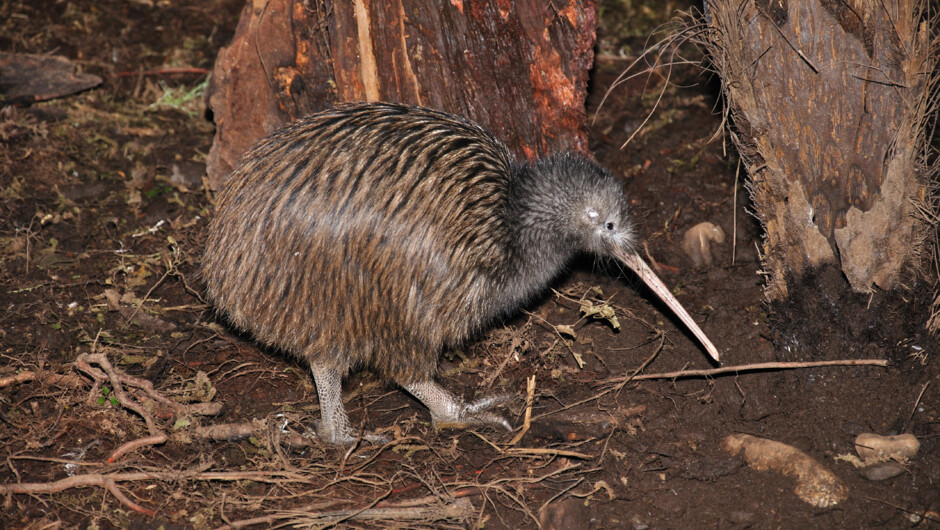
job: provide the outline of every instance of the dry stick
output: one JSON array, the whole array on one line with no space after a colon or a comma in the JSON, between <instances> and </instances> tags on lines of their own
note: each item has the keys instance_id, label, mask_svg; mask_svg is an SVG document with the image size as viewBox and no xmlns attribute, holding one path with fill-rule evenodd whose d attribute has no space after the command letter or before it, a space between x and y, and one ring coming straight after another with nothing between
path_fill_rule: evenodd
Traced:
<instances>
[{"instance_id":1,"label":"dry stick","mask_svg":"<svg viewBox=\"0 0 940 530\"><path fill-rule=\"evenodd\" d=\"M620 148L622 151L643 128L653 115L661 102L667 90L671 77L672 70L670 67L665 78L663 88L659 95L650 112L641 124L637 127L626 141L621 146Z\"/></svg>"},{"instance_id":2,"label":"dry stick","mask_svg":"<svg viewBox=\"0 0 940 530\"><path fill-rule=\"evenodd\" d=\"M112 464L125 454L141 447L159 445L164 443L168 440L166 434L163 433L159 433L148 437L139 438L128 442L122 445L112 452L112 454L107 458L106 462Z\"/></svg>"},{"instance_id":3,"label":"dry stick","mask_svg":"<svg viewBox=\"0 0 940 530\"><path fill-rule=\"evenodd\" d=\"M64 464L78 466L99 466L101 463L93 462L85 462L67 458L47 457L32 455L9 455L7 460L26 460Z\"/></svg>"},{"instance_id":4,"label":"dry stick","mask_svg":"<svg viewBox=\"0 0 940 530\"><path fill-rule=\"evenodd\" d=\"M598 386L606 384L618 383L618 385L607 389L593 396L565 406L558 410L548 412L538 415L533 419L538 419L594 401L615 390L621 390L628 382L636 380L665 379L672 379L690 377L708 377L725 373L806 368L832 366L887 366L889 361L876 359L860 360L845 360L810 362L779 363L775 362L733 366L704 370L686 370L664 373L635 375L652 361L652 356L632 374L628 376L613 378L601 381L596 384ZM653 356L659 354L658 349Z\"/></svg>"},{"instance_id":5,"label":"dry stick","mask_svg":"<svg viewBox=\"0 0 940 530\"><path fill-rule=\"evenodd\" d=\"M103 486L123 504L133 510L146 515L151 516L155 515L155 511L143 507L132 501L119 489L114 481L108 478L103 478Z\"/></svg>"},{"instance_id":6,"label":"dry stick","mask_svg":"<svg viewBox=\"0 0 940 530\"><path fill-rule=\"evenodd\" d=\"M416 436L407 436L394 440L380 446L373 452L371 456L352 469L348 470L347 475L354 475L367 467L377 460L380 455L386 451L398 446L410 443L422 444L426 441ZM340 478L340 473L338 470L337 475L336 481ZM434 452L433 448L428 445L428 449Z\"/></svg>"},{"instance_id":7,"label":"dry stick","mask_svg":"<svg viewBox=\"0 0 940 530\"><path fill-rule=\"evenodd\" d=\"M171 408L176 412L190 412L193 407L182 404L166 397L156 390L152 382L146 379L134 377L122 372L115 370L105 354L83 354L79 357L100 365L108 371L109 375L113 377L121 383L134 387L143 391L151 399Z\"/></svg>"},{"instance_id":8,"label":"dry stick","mask_svg":"<svg viewBox=\"0 0 940 530\"><path fill-rule=\"evenodd\" d=\"M116 73L118 77L128 77L142 75L170 75L185 74L204 75L210 73L206 68L188 67L165 67L156 69L135 71L124 71Z\"/></svg>"},{"instance_id":9,"label":"dry stick","mask_svg":"<svg viewBox=\"0 0 940 530\"><path fill-rule=\"evenodd\" d=\"M521 486L528 484L532 485L538 484L555 476L569 472L576 471L582 468L582 463L560 467L539 477L509 477L493 480L485 484L473 484L467 486L479 488L484 497L488 499L486 493L490 490L495 490L510 498L521 507L524 513L534 521L536 525L539 525L538 520L528 507L521 499L514 495L506 488L501 485L515 482L517 488L512 489L525 489Z\"/></svg>"},{"instance_id":10,"label":"dry stick","mask_svg":"<svg viewBox=\"0 0 940 530\"><path fill-rule=\"evenodd\" d=\"M940 512L933 511L928 509L918 510L915 511L887 501L869 496L862 497L867 500L881 503L904 513L921 518L920 521L915 522L912 517L912 526L917 525L925 519L931 522L940 522Z\"/></svg>"},{"instance_id":11,"label":"dry stick","mask_svg":"<svg viewBox=\"0 0 940 530\"><path fill-rule=\"evenodd\" d=\"M646 118L621 148L625 147L650 119L658 107L659 102L668 88L672 68L677 65L690 64L700 65L700 61L691 61L684 59L679 61L673 60L663 62L666 45L672 45L674 50L679 47L685 42L694 41L696 33L703 33L695 30L692 35L684 37L686 32L660 41L649 47L629 65L622 72L607 89L600 103L594 113L591 124L595 124L599 112L610 95L620 85L640 75L647 74L651 77L660 70L668 68L669 77L659 73L659 77L665 80L659 99L648 114ZM628 72L632 71L634 67L642 61L655 54L655 64L636 73L627 76ZM678 52L674 52L672 57L678 56ZM645 84L649 85L649 78ZM642 93L645 93L645 86Z\"/></svg>"},{"instance_id":12,"label":"dry stick","mask_svg":"<svg viewBox=\"0 0 940 530\"><path fill-rule=\"evenodd\" d=\"M235 521L229 521L223 514L219 514L226 524L215 529L216 530L229 530L233 529L259 525L263 524L269 526L276 521L285 517L283 514L276 514ZM339 503L341 501L328 501L304 506L293 510L294 511L313 512L323 510Z\"/></svg>"},{"instance_id":13,"label":"dry stick","mask_svg":"<svg viewBox=\"0 0 940 530\"><path fill-rule=\"evenodd\" d=\"M504 454L508 456L557 456L585 460L591 460L595 457L589 454L566 450L543 448L511 448L504 451Z\"/></svg>"},{"instance_id":14,"label":"dry stick","mask_svg":"<svg viewBox=\"0 0 940 530\"><path fill-rule=\"evenodd\" d=\"M0 388L31 381L39 381L48 384L56 384L73 387L81 386L83 381L82 379L74 375L66 375L43 371L38 372L32 371L25 371L12 376L0 377Z\"/></svg>"},{"instance_id":15,"label":"dry stick","mask_svg":"<svg viewBox=\"0 0 940 530\"><path fill-rule=\"evenodd\" d=\"M236 441L246 439L256 434L256 425L247 422L237 423L217 424L195 429L195 434L202 436L213 441Z\"/></svg>"},{"instance_id":16,"label":"dry stick","mask_svg":"<svg viewBox=\"0 0 940 530\"><path fill-rule=\"evenodd\" d=\"M630 64L624 70L614 81L606 91L602 99L594 113L591 124L594 125L601 109L608 98L615 88L635 77L644 73L652 73L652 67L646 69L636 74L626 77L627 73L649 55L661 48L664 43L656 43L654 46L647 49Z\"/></svg>"},{"instance_id":17,"label":"dry stick","mask_svg":"<svg viewBox=\"0 0 940 530\"><path fill-rule=\"evenodd\" d=\"M114 369L106 355L102 353L80 354L75 362L75 367L92 378L97 385L108 379L114 389L114 396L121 405L135 412L143 418L150 432L150 436L130 441L120 446L108 457L107 462L112 463L128 452L147 446L159 445L166 442L167 436L157 427L152 415L147 409L127 395L123 388L125 384L143 391L147 397L168 407L176 413L186 413L198 415L213 415L218 413L219 405L200 403L188 406L176 402L157 392L149 380L134 377ZM91 365L101 366L105 373Z\"/></svg>"},{"instance_id":18,"label":"dry stick","mask_svg":"<svg viewBox=\"0 0 940 530\"><path fill-rule=\"evenodd\" d=\"M221 404L215 403L205 403L183 404L166 397L155 389L152 382L146 379L138 378L119 371L115 370L105 354L83 354L78 357L84 362L80 365L76 364L76 368L83 371L99 384L106 379L110 378L119 383L133 387L143 391L147 398L157 402L173 410L173 412L201 416L214 416L220 412ZM50 382L63 381L71 384L73 376L57 376L50 378ZM107 368L108 378L100 371L91 367L92 362Z\"/></svg>"},{"instance_id":19,"label":"dry stick","mask_svg":"<svg viewBox=\"0 0 940 530\"><path fill-rule=\"evenodd\" d=\"M736 254L737 228L736 216L737 210L737 203L738 187L741 165L741 158L739 157L734 181L733 200L733 219L732 242L732 253L731 266L735 265Z\"/></svg>"},{"instance_id":20,"label":"dry stick","mask_svg":"<svg viewBox=\"0 0 940 530\"><path fill-rule=\"evenodd\" d=\"M819 74L819 69L805 56L803 52L794 45L783 33L776 24L770 24L777 32L780 36L793 51L803 60L805 64L810 67L815 74ZM768 16L763 10L759 10L763 15Z\"/></svg>"},{"instance_id":21,"label":"dry stick","mask_svg":"<svg viewBox=\"0 0 940 530\"><path fill-rule=\"evenodd\" d=\"M310 479L291 472L272 471L236 472L201 472L189 473L149 471L110 473L106 474L94 473L77 475L47 483L24 483L0 484L0 494L44 494L61 492L71 488L91 486L105 486L105 481L120 482L127 482L151 480L174 481L186 480L223 481L227 482L248 480L266 483L311 483Z\"/></svg>"},{"instance_id":22,"label":"dry stick","mask_svg":"<svg viewBox=\"0 0 940 530\"><path fill-rule=\"evenodd\" d=\"M579 366L583 366L583 361L579 360L578 354L572 349L568 341L567 342L559 330L559 326L553 325L541 316L526 311L522 311L523 313L535 318L551 328L551 329L559 339L556 342L560 341L568 349L575 361ZM569 327L573 328L588 317L581 317L581 318ZM552 347L554 347L553 343Z\"/></svg>"},{"instance_id":23,"label":"dry stick","mask_svg":"<svg viewBox=\"0 0 940 530\"><path fill-rule=\"evenodd\" d=\"M175 266L171 260L168 266L168 270L163 275L148 291L129 317L126 318L124 324L125 327L129 326L132 321L155 290L158 287L173 273Z\"/></svg>"},{"instance_id":24,"label":"dry stick","mask_svg":"<svg viewBox=\"0 0 940 530\"><path fill-rule=\"evenodd\" d=\"M311 483L310 479L294 472L282 471L257 471L219 472L199 471L192 472L164 471L137 471L133 472L110 473L104 474L94 473L77 475L49 483L26 483L0 484L0 494L13 493L31 494L36 493L57 493L70 488L91 485L99 485L100 481L106 478L115 482L128 482L150 480L177 481L186 480L218 481L229 482L250 480L256 482L279 484L286 483Z\"/></svg>"},{"instance_id":25,"label":"dry stick","mask_svg":"<svg viewBox=\"0 0 940 530\"><path fill-rule=\"evenodd\" d=\"M511 448L504 449L492 442L476 431L470 431L470 433L476 436L482 441L486 443L498 453L501 455L511 457L538 456L558 456L584 460L590 460L595 457L592 455L566 450L546 448Z\"/></svg>"},{"instance_id":26,"label":"dry stick","mask_svg":"<svg viewBox=\"0 0 940 530\"><path fill-rule=\"evenodd\" d=\"M747 372L765 370L779 370L808 368L832 366L879 366L884 367L888 365L889 360L873 359L860 359L858 360L840 360L809 362L772 362L730 366L712 369L696 370L685 370L670 372L627 376L609 379L599 382L598 384L622 383L634 380L667 379L694 377L709 377L729 373Z\"/></svg>"},{"instance_id":27,"label":"dry stick","mask_svg":"<svg viewBox=\"0 0 940 530\"><path fill-rule=\"evenodd\" d=\"M557 493L545 501L537 511L541 516L548 505L554 501L579 485L585 481L585 477L581 477L570 485Z\"/></svg>"},{"instance_id":28,"label":"dry stick","mask_svg":"<svg viewBox=\"0 0 940 530\"><path fill-rule=\"evenodd\" d=\"M518 338L517 333L521 334L521 330L511 334L510 348L502 361L495 371L484 379L482 385L484 389L489 389L498 377L501 375L505 368L515 355L518 345L515 340ZM523 327L523 328L529 324L528 321Z\"/></svg>"},{"instance_id":29,"label":"dry stick","mask_svg":"<svg viewBox=\"0 0 940 530\"><path fill-rule=\"evenodd\" d=\"M662 352L665 342L665 334L660 331L661 337L660 344L646 360L638 367L637 367L629 377L625 378L623 382L615 388L619 396L619 394L629 381L634 379L638 373L642 371L653 362L658 355Z\"/></svg>"},{"instance_id":30,"label":"dry stick","mask_svg":"<svg viewBox=\"0 0 940 530\"><path fill-rule=\"evenodd\" d=\"M527 432L529 430L531 423L531 412L534 401L535 381L535 374L533 374L527 381L526 405L523 425L519 433L515 435L508 445L512 446L516 445Z\"/></svg>"},{"instance_id":31,"label":"dry stick","mask_svg":"<svg viewBox=\"0 0 940 530\"><path fill-rule=\"evenodd\" d=\"M917 407L921 400L926 390L930 383L929 379L924 385L915 401L908 419L905 423L903 428L900 432L906 432L909 427L915 413L916 413Z\"/></svg>"},{"instance_id":32,"label":"dry stick","mask_svg":"<svg viewBox=\"0 0 940 530\"><path fill-rule=\"evenodd\" d=\"M35 220L37 216L34 215L31 219L29 225L25 231L25 275L29 275L30 269L31 246L30 242L32 233L32 228Z\"/></svg>"},{"instance_id":33,"label":"dry stick","mask_svg":"<svg viewBox=\"0 0 940 530\"><path fill-rule=\"evenodd\" d=\"M124 391L122 380L117 374L105 354L96 353L87 355L83 353L76 358L74 366L94 379L98 384L106 379L110 380L115 397L121 405L137 413L145 422L151 434L155 436L160 433L151 414L139 404L130 399ZM107 375L101 373L99 369L92 367L91 362L101 367Z\"/></svg>"},{"instance_id":34,"label":"dry stick","mask_svg":"<svg viewBox=\"0 0 940 530\"><path fill-rule=\"evenodd\" d=\"M337 526L348 520L358 517L358 516L367 512L373 512L377 504L389 496L394 490L390 483L388 490L383 494L371 502L365 507L358 509L348 511L340 512L342 515L337 519L330 523Z\"/></svg>"},{"instance_id":35,"label":"dry stick","mask_svg":"<svg viewBox=\"0 0 940 530\"><path fill-rule=\"evenodd\" d=\"M280 514L239 521L235 521L220 527L216 530L237 528L266 523L270 524L279 521L300 526L310 525L335 527L347 521L357 521L361 520L376 521L407 521L426 522L430 523L444 519L466 520L473 508L468 499L459 499L451 503L443 504L438 500L434 503L429 503L423 506L407 507L368 508L361 510L344 510L329 512L312 512L308 510L293 510Z\"/></svg>"}]
</instances>

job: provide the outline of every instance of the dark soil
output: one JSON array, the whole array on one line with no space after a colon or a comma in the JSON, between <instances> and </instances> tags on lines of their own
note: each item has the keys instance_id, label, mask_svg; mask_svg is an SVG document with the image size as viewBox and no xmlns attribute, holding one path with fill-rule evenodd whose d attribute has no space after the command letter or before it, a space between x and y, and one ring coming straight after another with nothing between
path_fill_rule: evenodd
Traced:
<instances>
[{"instance_id":1,"label":"dark soil","mask_svg":"<svg viewBox=\"0 0 940 530\"><path fill-rule=\"evenodd\" d=\"M350 451L319 445L310 433L319 417L315 389L305 366L263 348L220 324L201 298L196 271L213 202L202 181L213 129L198 94L216 52L233 34L243 0L158 1L14 0L0 5L0 50L64 55L105 81L100 87L71 97L0 111L0 446L0 488L16 483L45 485L34 493L6 495L0 527L216 527L253 519L256 526L432 527L657 528L738 527L781 528L940 527L940 383L935 340L924 332L930 289L913 277L900 292L853 295L839 272L818 270L793 286L791 300L773 307L764 303L757 243L761 237L721 129L716 83L699 69L677 69L652 117L626 148L619 148L648 115L665 84L656 72L617 87L598 111L603 93L642 48L647 34L681 4L605 2L598 66L592 77L592 147L599 160L624 179L644 245L662 277L718 346L725 366L780 361L888 359L889 366L837 366L626 382L624 376L714 367L693 339L620 268L583 260L541 303L442 360L440 381L467 398L504 391L521 397L504 412L521 427L527 378L535 377L531 428L510 448L514 432L434 430L422 405L367 373L353 374L344 388L351 419L394 440L384 447L364 443ZM847 498L832 508L815 508L795 495L796 478L752 469L721 448L725 437L744 432L795 446L833 472L847 489ZM868 481L848 460L858 433L915 434L922 448L894 479ZM123 397L107 375L98 386L74 362L84 354L104 354L117 372L154 383L155 391L178 402L221 404L222 412L210 418L150 400L125 377ZM722 227L729 239L715 249L716 266L698 271L678 246L687 229L705 220ZM247 423L251 438L211 441L198 426ZM581 318L583 300L614 307L619 323ZM145 445L107 462L117 447L155 432L168 434L165 443ZM153 431L126 404L138 399L155 419Z\"/></svg>"}]
</instances>

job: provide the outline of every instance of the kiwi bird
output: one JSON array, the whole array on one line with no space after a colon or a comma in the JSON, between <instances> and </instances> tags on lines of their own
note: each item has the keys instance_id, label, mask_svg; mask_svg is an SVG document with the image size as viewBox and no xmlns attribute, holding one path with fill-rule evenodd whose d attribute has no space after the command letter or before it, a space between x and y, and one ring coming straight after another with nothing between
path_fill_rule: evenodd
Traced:
<instances>
[{"instance_id":1,"label":"kiwi bird","mask_svg":"<svg viewBox=\"0 0 940 530\"><path fill-rule=\"evenodd\" d=\"M616 258L635 271L688 327L717 362L718 350L634 250L635 236L621 186L609 172L580 155L562 154L531 162L518 162L497 138L462 118L425 108L392 104L346 104L297 120L264 138L244 155L217 199L215 216L211 219L202 272L209 300L235 326L249 332L258 341L308 361L322 408L318 434L324 441L347 445L355 440L341 398L341 380L353 369L365 366L401 386L428 407L435 424L510 426L502 417L489 410L499 399L486 398L467 404L434 381L441 349L461 344L541 293L578 252Z\"/></svg>"}]
</instances>

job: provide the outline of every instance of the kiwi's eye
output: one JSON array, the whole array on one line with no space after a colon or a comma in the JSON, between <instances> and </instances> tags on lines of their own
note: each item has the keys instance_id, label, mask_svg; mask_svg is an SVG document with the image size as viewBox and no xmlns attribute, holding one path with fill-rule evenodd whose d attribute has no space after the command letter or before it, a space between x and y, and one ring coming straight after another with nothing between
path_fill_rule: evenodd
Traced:
<instances>
[{"instance_id":1,"label":"kiwi's eye","mask_svg":"<svg viewBox=\"0 0 940 530\"><path fill-rule=\"evenodd\" d=\"M608 231L613 231L615 227L615 224L612 222L607 222L606 227Z\"/></svg>"}]
</instances>

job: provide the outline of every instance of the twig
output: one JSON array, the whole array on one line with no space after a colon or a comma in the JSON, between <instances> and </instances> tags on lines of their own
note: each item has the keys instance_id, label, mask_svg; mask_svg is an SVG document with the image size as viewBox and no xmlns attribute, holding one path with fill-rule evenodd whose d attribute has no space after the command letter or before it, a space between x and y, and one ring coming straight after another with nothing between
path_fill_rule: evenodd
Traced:
<instances>
[{"instance_id":1,"label":"twig","mask_svg":"<svg viewBox=\"0 0 940 530\"><path fill-rule=\"evenodd\" d=\"M631 380L670 379L697 377L709 377L729 373L735 373L768 370L782 370L834 366L877 366L886 367L890 361L878 359L860 359L858 360L838 360L811 362L772 362L730 366L712 369L694 370L685 370L670 372L627 376L608 379L597 383L600 385L605 384L620 383Z\"/></svg>"},{"instance_id":2,"label":"twig","mask_svg":"<svg viewBox=\"0 0 940 530\"><path fill-rule=\"evenodd\" d=\"M594 456L589 454L566 450L543 448L511 448L504 451L507 456L521 456L525 455L546 456L557 456L585 460L590 460L594 459Z\"/></svg>"},{"instance_id":3,"label":"twig","mask_svg":"<svg viewBox=\"0 0 940 530\"><path fill-rule=\"evenodd\" d=\"M128 452L144 447L166 443L167 435L157 426L149 407L142 406L141 401L149 399L168 407L173 413L191 415L212 415L220 413L221 405L216 403L200 403L185 405L174 401L157 392L149 380L133 377L115 369L104 353L84 353L75 358L75 369L93 378L94 384L89 399L93 401L103 382L109 382L113 388L113 395L120 405L135 412L144 419L150 433L149 436L130 441L122 445L112 452L106 462L113 463ZM145 398L133 398L124 389L125 385L144 391Z\"/></svg>"},{"instance_id":4,"label":"twig","mask_svg":"<svg viewBox=\"0 0 940 530\"><path fill-rule=\"evenodd\" d=\"M439 499L431 498L429 502L423 506L405 507L374 507L358 510L354 509L329 512L311 512L307 510L287 511L281 514L241 521L234 521L229 524L218 528L217 530L229 529L279 521L292 526L319 526L324 525L332 527L347 521L407 521L430 522L445 520L466 521L475 511L469 499L460 499L444 504Z\"/></svg>"},{"instance_id":5,"label":"twig","mask_svg":"<svg viewBox=\"0 0 940 530\"><path fill-rule=\"evenodd\" d=\"M125 319L124 326L125 327L129 326L134 318L135 318L152 293L174 272L175 266L172 262L168 265L168 269L147 292L130 316Z\"/></svg>"},{"instance_id":6,"label":"twig","mask_svg":"<svg viewBox=\"0 0 940 530\"><path fill-rule=\"evenodd\" d=\"M660 343L650 356L628 376L624 378L623 382L616 387L618 393L633 379L650 364L654 361L657 356L662 352L665 342L665 334L660 331Z\"/></svg>"},{"instance_id":7,"label":"twig","mask_svg":"<svg viewBox=\"0 0 940 530\"><path fill-rule=\"evenodd\" d=\"M901 432L906 432L912 420L914 414L916 413L917 407L921 400L926 390L930 383L929 379L923 386L916 399L913 405L912 410L907 421L905 423L904 427Z\"/></svg>"},{"instance_id":8,"label":"twig","mask_svg":"<svg viewBox=\"0 0 940 530\"><path fill-rule=\"evenodd\" d=\"M515 435L508 445L513 446L520 441L523 436L527 433L531 425L531 412L534 401L535 381L535 373L527 381L527 386L526 405L523 425L519 433Z\"/></svg>"},{"instance_id":9,"label":"twig","mask_svg":"<svg viewBox=\"0 0 940 530\"><path fill-rule=\"evenodd\" d=\"M498 453L503 456L517 457L526 456L557 456L585 460L590 460L595 457L589 454L572 451L558 449L544 448L519 448L511 447L504 449L489 440L476 431L469 431L482 441L486 443Z\"/></svg>"},{"instance_id":10,"label":"twig","mask_svg":"<svg viewBox=\"0 0 940 530\"><path fill-rule=\"evenodd\" d=\"M196 428L194 433L214 441L236 441L246 439L252 436L256 435L256 427L251 423L238 423L220 424Z\"/></svg>"},{"instance_id":11,"label":"twig","mask_svg":"<svg viewBox=\"0 0 940 530\"><path fill-rule=\"evenodd\" d=\"M489 389L495 381L502 373L508 364L516 355L517 350L526 342L521 336L523 328L515 331L510 334L509 346L506 355L497 368L492 374L488 375L482 383L483 388Z\"/></svg>"},{"instance_id":12,"label":"twig","mask_svg":"<svg viewBox=\"0 0 940 530\"><path fill-rule=\"evenodd\" d=\"M570 485L565 488L554 495L545 501L537 511L541 518L546 508L554 501L576 487L582 483L585 479L584 477L580 477Z\"/></svg>"},{"instance_id":13,"label":"twig","mask_svg":"<svg viewBox=\"0 0 940 530\"><path fill-rule=\"evenodd\" d=\"M34 455L11 455L7 458L10 460L30 460L44 462L58 463L77 466L99 466L101 463L93 462L83 462L68 458L46 457Z\"/></svg>"},{"instance_id":14,"label":"twig","mask_svg":"<svg viewBox=\"0 0 940 530\"><path fill-rule=\"evenodd\" d=\"M123 378L118 375L105 354L95 353L90 354L84 353L75 358L75 368L95 379L95 386L91 392L96 393L99 386L103 381L108 380L113 388L113 395L121 405L137 413L145 422L152 436L160 433L150 412L133 400L125 393L123 383L137 379L123 374ZM102 368L105 373L91 365L92 363Z\"/></svg>"},{"instance_id":15,"label":"twig","mask_svg":"<svg viewBox=\"0 0 940 530\"><path fill-rule=\"evenodd\" d=\"M738 187L741 165L741 157L738 157L738 161L735 176L733 194L733 206L732 211L733 215L732 246L731 266L735 265L736 253L737 231L737 205Z\"/></svg>"},{"instance_id":16,"label":"twig","mask_svg":"<svg viewBox=\"0 0 940 530\"><path fill-rule=\"evenodd\" d=\"M54 384L73 387L77 387L82 385L82 379L74 375L66 375L45 371L25 371L12 376L0 377L0 389L5 387L32 381L39 381L48 384Z\"/></svg>"},{"instance_id":17,"label":"twig","mask_svg":"<svg viewBox=\"0 0 940 530\"><path fill-rule=\"evenodd\" d=\"M0 494L40 494L57 493L73 488L91 486L103 486L106 479L115 482L127 482L153 480L168 481L193 480L234 482L247 480L266 483L311 483L310 479L291 472L275 471L215 472L181 472L137 471L139 472L109 473L105 474L93 473L77 475L52 482L42 483L24 483L0 484Z\"/></svg>"},{"instance_id":18,"label":"twig","mask_svg":"<svg viewBox=\"0 0 940 530\"><path fill-rule=\"evenodd\" d=\"M665 335L660 332L661 340L660 344L650 357L638 368L634 370L633 374L624 378L622 383L616 387L612 387L592 396L564 406L559 409L540 414L534 419L539 419L543 417L559 413L570 409L599 399L607 394L616 390L619 392L633 377L637 373L643 369L655 359L662 349L665 341Z\"/></svg>"},{"instance_id":19,"label":"twig","mask_svg":"<svg viewBox=\"0 0 940 530\"><path fill-rule=\"evenodd\" d=\"M190 473L164 472L135 472L102 474L92 473L73 476L47 483L24 483L0 484L0 495L25 494L33 495L58 493L73 488L93 486L104 487L124 505L130 509L148 515L154 515L154 512L137 504L124 495L117 487L118 482L157 480L169 482L176 482L182 479L215 481L235 481L250 480L258 482L278 483L289 482L310 483L310 479L298 477L291 473L275 472L200 472Z\"/></svg>"},{"instance_id":20,"label":"twig","mask_svg":"<svg viewBox=\"0 0 940 530\"><path fill-rule=\"evenodd\" d=\"M104 487L116 498L123 504L132 510L150 516L156 515L154 510L147 509L132 501L120 491L113 479L105 478L102 481Z\"/></svg>"},{"instance_id":21,"label":"twig","mask_svg":"<svg viewBox=\"0 0 940 530\"><path fill-rule=\"evenodd\" d=\"M819 74L819 69L805 56L803 52L794 45L783 33L775 23L771 23L771 27L773 27L784 41L800 58L815 74ZM761 10L759 11L766 16L768 15Z\"/></svg>"},{"instance_id":22,"label":"twig","mask_svg":"<svg viewBox=\"0 0 940 530\"><path fill-rule=\"evenodd\" d=\"M107 459L107 463L112 464L116 462L120 457L129 452L142 447L164 444L168 438L164 433L159 433L148 437L140 438L127 442L116 449Z\"/></svg>"},{"instance_id":23,"label":"twig","mask_svg":"<svg viewBox=\"0 0 940 530\"><path fill-rule=\"evenodd\" d=\"M200 75L204 75L209 73L208 69L195 67L166 67L156 69L136 71L124 71L116 73L118 77L125 77L151 75L177 75L181 74Z\"/></svg>"},{"instance_id":24,"label":"twig","mask_svg":"<svg viewBox=\"0 0 940 530\"><path fill-rule=\"evenodd\" d=\"M276 514L235 521L229 521L222 513L220 515L226 524L215 529L218 530L226 530L261 525L269 526L276 521L285 518L285 514ZM330 507L340 503L340 501L328 501L314 504L295 509L295 511L312 512L319 511Z\"/></svg>"}]
</instances>

